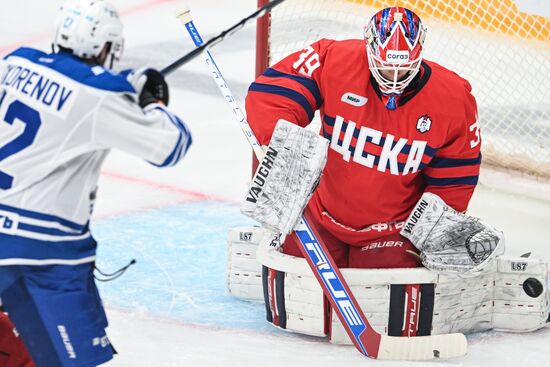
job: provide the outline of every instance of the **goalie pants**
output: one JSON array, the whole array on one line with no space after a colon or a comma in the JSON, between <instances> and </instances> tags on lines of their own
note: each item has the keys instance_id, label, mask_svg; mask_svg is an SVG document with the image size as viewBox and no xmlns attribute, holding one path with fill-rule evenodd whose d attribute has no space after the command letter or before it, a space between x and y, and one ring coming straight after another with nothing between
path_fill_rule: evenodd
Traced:
<instances>
[{"instance_id":1,"label":"goalie pants","mask_svg":"<svg viewBox=\"0 0 550 367\"><path fill-rule=\"evenodd\" d=\"M33 360L37 367L60 367L95 366L112 359L113 350L106 336L105 329L108 324L106 317L93 276L93 262L74 266L57 265L47 266L0 266L0 295L4 308L15 325L30 353Z\"/></svg>"},{"instance_id":2,"label":"goalie pants","mask_svg":"<svg viewBox=\"0 0 550 367\"><path fill-rule=\"evenodd\" d=\"M314 215L309 215L308 219L310 223L315 228L319 238L325 245L338 266L344 268L412 268L421 266L420 259L413 254L419 252L409 240L405 238L398 233L387 234L378 238L366 240L358 246L346 244L333 235L330 231L325 228L315 219ZM298 257L303 257L299 247L299 241L294 233L291 235L287 236L283 245L283 253Z\"/></svg>"}]
</instances>

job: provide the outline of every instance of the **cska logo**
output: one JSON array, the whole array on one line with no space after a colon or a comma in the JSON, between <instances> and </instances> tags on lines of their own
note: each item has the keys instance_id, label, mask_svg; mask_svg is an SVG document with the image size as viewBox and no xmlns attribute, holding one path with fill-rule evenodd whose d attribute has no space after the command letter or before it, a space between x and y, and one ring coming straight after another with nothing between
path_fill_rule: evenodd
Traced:
<instances>
[{"instance_id":1,"label":"cska logo","mask_svg":"<svg viewBox=\"0 0 550 367\"><path fill-rule=\"evenodd\" d=\"M428 115L423 115L418 119L416 128L420 133L424 133L430 130L431 126L431 120Z\"/></svg>"}]
</instances>

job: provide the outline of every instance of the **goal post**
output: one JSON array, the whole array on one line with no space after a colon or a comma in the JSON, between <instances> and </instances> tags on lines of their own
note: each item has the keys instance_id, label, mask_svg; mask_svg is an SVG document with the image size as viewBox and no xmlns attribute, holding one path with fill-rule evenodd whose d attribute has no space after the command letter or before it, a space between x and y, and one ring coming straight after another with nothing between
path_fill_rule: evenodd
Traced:
<instances>
[{"instance_id":1,"label":"goal post","mask_svg":"<svg viewBox=\"0 0 550 367\"><path fill-rule=\"evenodd\" d=\"M397 5L409 8L419 15L428 29L424 58L435 61L465 77L471 84L478 104L479 120L483 136L482 152L484 164L532 175L545 180L550 179L550 19L541 15L523 13L518 8L515 0L402 0L396 1L366 0L287 0L258 21L256 59L256 69L257 75L283 57L321 38L341 39L361 38L363 28L373 14L384 7ZM258 0L258 6L264 5L269 0Z\"/></svg>"}]
</instances>

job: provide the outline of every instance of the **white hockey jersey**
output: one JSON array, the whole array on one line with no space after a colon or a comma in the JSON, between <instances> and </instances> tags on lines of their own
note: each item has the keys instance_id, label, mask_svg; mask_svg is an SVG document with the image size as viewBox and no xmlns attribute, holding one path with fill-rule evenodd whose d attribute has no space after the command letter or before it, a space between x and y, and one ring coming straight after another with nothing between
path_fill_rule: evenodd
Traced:
<instances>
[{"instance_id":1,"label":"white hockey jersey","mask_svg":"<svg viewBox=\"0 0 550 367\"><path fill-rule=\"evenodd\" d=\"M18 265L79 264L95 260L96 243L89 231L88 225L102 162L112 147L142 158L155 165L163 167L175 164L185 155L192 141L190 133L184 122L158 104L153 104L144 109L139 107L135 90L122 74L114 74L99 66L89 66L68 53L49 54L30 48L20 48L4 58L0 68L0 265Z\"/></svg>"}]
</instances>

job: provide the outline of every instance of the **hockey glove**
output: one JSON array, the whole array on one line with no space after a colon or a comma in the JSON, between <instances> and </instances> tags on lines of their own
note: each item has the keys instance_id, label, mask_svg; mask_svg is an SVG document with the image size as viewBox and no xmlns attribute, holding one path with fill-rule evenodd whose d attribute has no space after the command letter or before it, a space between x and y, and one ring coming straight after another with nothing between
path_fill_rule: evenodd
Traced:
<instances>
[{"instance_id":1,"label":"hockey glove","mask_svg":"<svg viewBox=\"0 0 550 367\"><path fill-rule=\"evenodd\" d=\"M489 263L504 252L504 237L502 232L483 223L480 219L457 212L446 204L439 196L431 193L424 193L405 223L400 234L409 239L417 249L421 251L420 257L424 266L429 269L438 272L458 273L464 275L475 275L484 271Z\"/></svg>"},{"instance_id":2,"label":"hockey glove","mask_svg":"<svg viewBox=\"0 0 550 367\"><path fill-rule=\"evenodd\" d=\"M152 103L162 102L166 107L169 102L169 89L163 75L158 70L147 68L142 68L130 73L127 77L128 80L132 85L138 94L139 98L138 104L143 108Z\"/></svg>"}]
</instances>

